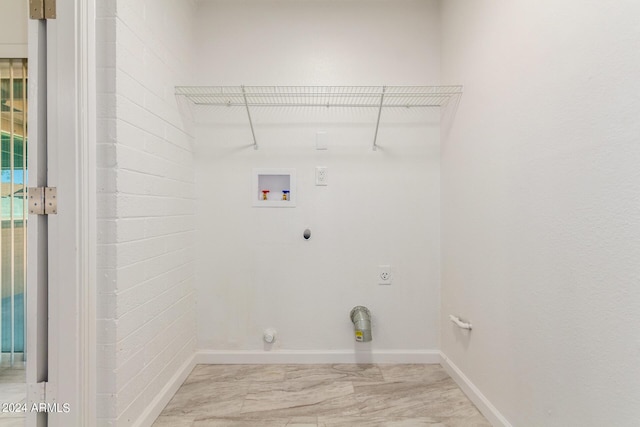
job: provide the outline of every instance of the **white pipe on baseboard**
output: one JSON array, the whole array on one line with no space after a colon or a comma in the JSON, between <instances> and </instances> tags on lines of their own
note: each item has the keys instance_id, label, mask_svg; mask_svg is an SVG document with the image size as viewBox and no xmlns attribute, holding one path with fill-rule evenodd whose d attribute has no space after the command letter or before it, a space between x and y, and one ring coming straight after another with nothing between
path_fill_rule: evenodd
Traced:
<instances>
[{"instance_id":1,"label":"white pipe on baseboard","mask_svg":"<svg viewBox=\"0 0 640 427\"><path fill-rule=\"evenodd\" d=\"M461 321L459 317L453 315L449 315L450 320L454 323L459 327L463 329L472 330L472 326L471 323L469 323Z\"/></svg>"}]
</instances>

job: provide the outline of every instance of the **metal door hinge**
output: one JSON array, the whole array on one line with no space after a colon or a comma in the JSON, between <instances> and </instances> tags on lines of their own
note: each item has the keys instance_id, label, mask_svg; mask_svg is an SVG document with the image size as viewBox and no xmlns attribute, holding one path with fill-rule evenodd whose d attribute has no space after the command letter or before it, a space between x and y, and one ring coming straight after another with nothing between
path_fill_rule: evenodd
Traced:
<instances>
[{"instance_id":1,"label":"metal door hinge","mask_svg":"<svg viewBox=\"0 0 640 427\"><path fill-rule=\"evenodd\" d=\"M35 20L54 19L56 18L56 0L29 0L30 18Z\"/></svg>"},{"instance_id":2,"label":"metal door hinge","mask_svg":"<svg viewBox=\"0 0 640 427\"><path fill-rule=\"evenodd\" d=\"M41 405L54 403L56 400L55 388L53 384L43 381L44 382L32 383L27 383L27 403L29 410L34 409L39 412Z\"/></svg>"},{"instance_id":3,"label":"metal door hinge","mask_svg":"<svg viewBox=\"0 0 640 427\"><path fill-rule=\"evenodd\" d=\"M27 385L27 401L30 407L33 403L46 402L46 388L47 382L40 382L38 383L32 383Z\"/></svg>"},{"instance_id":4,"label":"metal door hinge","mask_svg":"<svg viewBox=\"0 0 640 427\"><path fill-rule=\"evenodd\" d=\"M57 214L57 188L53 187L30 187L28 190L28 202L29 214L40 215L44 215Z\"/></svg>"}]
</instances>

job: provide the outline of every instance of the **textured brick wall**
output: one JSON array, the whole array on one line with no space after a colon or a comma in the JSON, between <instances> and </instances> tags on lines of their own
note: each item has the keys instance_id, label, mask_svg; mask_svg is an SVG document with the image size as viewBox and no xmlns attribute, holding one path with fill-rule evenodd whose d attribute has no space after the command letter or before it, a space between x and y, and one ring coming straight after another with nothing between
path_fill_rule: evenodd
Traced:
<instances>
[{"instance_id":1,"label":"textured brick wall","mask_svg":"<svg viewBox=\"0 0 640 427\"><path fill-rule=\"evenodd\" d=\"M193 292L194 183L192 138L186 131L174 94L174 86L187 76L191 61L191 35L190 26L195 8L195 2L170 0L156 1L131 0L123 1L110 0L98 3L98 152L99 218L98 397L99 425L132 426L171 378L195 351L194 297Z\"/></svg>"}]
</instances>

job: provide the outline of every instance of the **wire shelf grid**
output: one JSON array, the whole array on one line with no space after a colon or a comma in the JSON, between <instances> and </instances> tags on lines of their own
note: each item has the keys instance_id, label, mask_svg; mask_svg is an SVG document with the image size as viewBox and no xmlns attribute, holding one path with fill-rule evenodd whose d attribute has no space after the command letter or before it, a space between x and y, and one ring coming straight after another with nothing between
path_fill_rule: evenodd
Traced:
<instances>
[{"instance_id":1,"label":"wire shelf grid","mask_svg":"<svg viewBox=\"0 0 640 427\"><path fill-rule=\"evenodd\" d=\"M254 142L254 149L258 148L253 122L251 118L251 107L369 107L378 109L377 119L372 149L377 150L376 144L382 109L388 107L398 108L427 107L443 107L454 97L462 95L462 86L176 86L175 95L186 98L196 105L242 107L246 110Z\"/></svg>"},{"instance_id":2,"label":"wire shelf grid","mask_svg":"<svg viewBox=\"0 0 640 427\"><path fill-rule=\"evenodd\" d=\"M196 105L270 107L317 107L321 106L332 107L371 107L375 108L384 107L442 107L453 97L462 93L462 86L205 86L177 86L175 95L184 96Z\"/></svg>"}]
</instances>

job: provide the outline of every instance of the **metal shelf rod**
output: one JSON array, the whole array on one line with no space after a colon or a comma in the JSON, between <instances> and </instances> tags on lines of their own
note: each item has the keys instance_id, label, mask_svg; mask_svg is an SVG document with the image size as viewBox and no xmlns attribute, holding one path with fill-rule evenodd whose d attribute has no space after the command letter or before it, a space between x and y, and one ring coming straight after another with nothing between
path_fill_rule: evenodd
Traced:
<instances>
[{"instance_id":1,"label":"metal shelf rod","mask_svg":"<svg viewBox=\"0 0 640 427\"><path fill-rule=\"evenodd\" d=\"M369 98L378 98L383 92L377 92L375 93L371 93L359 94L355 93L333 94L301 93L303 94L285 93L276 93L272 94L262 93L249 93L253 97L290 98L293 94L302 98L316 98L320 95L329 98L346 98L344 97L360 98L364 97ZM408 98L423 97L423 98L444 96L457 94L457 92L449 92L427 93L420 92L404 93L392 93L386 92L385 96L392 98ZM202 94L190 94L186 96L219 98L226 97L238 97L244 94L240 93L231 93L217 94L206 93Z\"/></svg>"},{"instance_id":2,"label":"metal shelf rod","mask_svg":"<svg viewBox=\"0 0 640 427\"><path fill-rule=\"evenodd\" d=\"M386 87L383 87L380 99L380 102L378 114L376 126L373 143L373 150L376 151L377 149L377 145L376 145L379 127L382 109L384 101L385 91Z\"/></svg>"},{"instance_id":3,"label":"metal shelf rod","mask_svg":"<svg viewBox=\"0 0 640 427\"><path fill-rule=\"evenodd\" d=\"M246 93L245 90L245 86L242 86L242 92L244 99L249 122L252 135L254 142L254 149L257 150L258 148L257 142L253 125L252 121L249 107L247 101Z\"/></svg>"},{"instance_id":4,"label":"metal shelf rod","mask_svg":"<svg viewBox=\"0 0 640 427\"><path fill-rule=\"evenodd\" d=\"M378 109L381 108L385 109L392 108L421 108L440 107L442 104L389 104L380 106L380 103L372 104L360 104L356 105L352 104L331 104L327 105L326 103L320 104L306 104L288 103L278 104L256 103L252 103L248 106L255 107L271 107L275 106L282 107L302 107L347 108L374 108ZM246 103L238 103L218 102L214 103L210 102L194 102L195 105L212 106L241 107L246 107Z\"/></svg>"}]
</instances>

